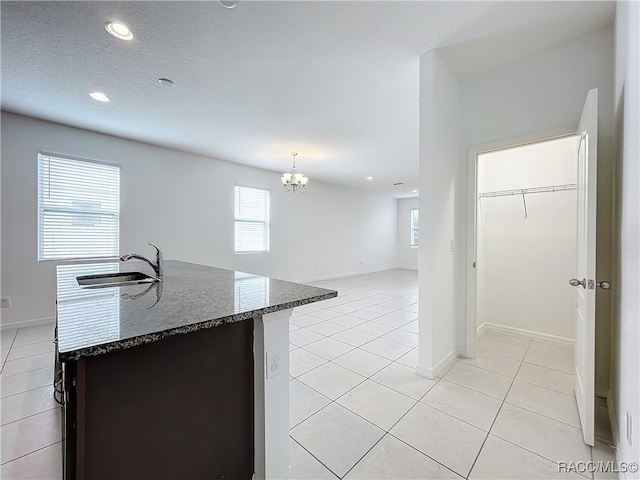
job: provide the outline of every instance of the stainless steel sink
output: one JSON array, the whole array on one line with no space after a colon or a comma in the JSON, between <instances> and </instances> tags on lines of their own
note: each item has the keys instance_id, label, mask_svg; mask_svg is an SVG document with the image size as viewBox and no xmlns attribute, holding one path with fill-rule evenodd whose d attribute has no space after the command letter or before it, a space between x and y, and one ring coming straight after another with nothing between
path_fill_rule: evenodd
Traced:
<instances>
[{"instance_id":1,"label":"stainless steel sink","mask_svg":"<svg viewBox=\"0 0 640 480\"><path fill-rule=\"evenodd\" d=\"M123 272L117 273L77 276L77 281L80 286L84 288L94 288L115 287L139 284L154 283L160 281L159 279L140 272Z\"/></svg>"}]
</instances>

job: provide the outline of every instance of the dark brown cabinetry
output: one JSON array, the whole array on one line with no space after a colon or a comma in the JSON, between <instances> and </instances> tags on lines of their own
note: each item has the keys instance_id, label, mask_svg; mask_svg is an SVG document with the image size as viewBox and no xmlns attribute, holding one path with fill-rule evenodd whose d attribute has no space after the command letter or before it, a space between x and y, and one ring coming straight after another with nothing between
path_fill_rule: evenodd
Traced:
<instances>
[{"instance_id":1,"label":"dark brown cabinetry","mask_svg":"<svg viewBox=\"0 0 640 480\"><path fill-rule=\"evenodd\" d=\"M250 479L254 471L254 399L253 323L252 319L172 336L159 341L93 356L84 357L64 364L65 401L63 418L64 438L63 447L64 479L103 479Z\"/></svg>"}]
</instances>

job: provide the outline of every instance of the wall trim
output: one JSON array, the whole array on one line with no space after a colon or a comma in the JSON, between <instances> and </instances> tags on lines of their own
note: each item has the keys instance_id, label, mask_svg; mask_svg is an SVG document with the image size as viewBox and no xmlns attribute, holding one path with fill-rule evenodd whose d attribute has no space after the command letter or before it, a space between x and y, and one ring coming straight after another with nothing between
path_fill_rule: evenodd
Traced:
<instances>
[{"instance_id":1,"label":"wall trim","mask_svg":"<svg viewBox=\"0 0 640 480\"><path fill-rule=\"evenodd\" d=\"M43 325L51 323L51 324L55 323L55 317L46 317L42 318L15 322L10 323L4 322L0 325L0 330L3 330L15 328L24 328L34 326Z\"/></svg>"},{"instance_id":2,"label":"wall trim","mask_svg":"<svg viewBox=\"0 0 640 480\"><path fill-rule=\"evenodd\" d=\"M532 339L541 340L556 344L573 348L574 344L574 339L523 329L491 323L492 322L485 322L477 328L477 335L478 337L488 331L495 331L503 333L524 336Z\"/></svg>"},{"instance_id":3,"label":"wall trim","mask_svg":"<svg viewBox=\"0 0 640 480\"><path fill-rule=\"evenodd\" d=\"M320 277L312 277L304 279L294 280L294 282L303 283L310 283L322 281L338 279L352 276L363 275L374 273L385 272L393 270L406 270L417 271L417 269L413 269L398 267L392 267L390 268L382 268L346 273L339 274Z\"/></svg>"},{"instance_id":4,"label":"wall trim","mask_svg":"<svg viewBox=\"0 0 640 480\"><path fill-rule=\"evenodd\" d=\"M457 361L458 357L458 353L456 350L452 350L436 364L432 369L420 364L417 364L416 369L417 374L430 379L434 379L440 377Z\"/></svg>"},{"instance_id":5,"label":"wall trim","mask_svg":"<svg viewBox=\"0 0 640 480\"><path fill-rule=\"evenodd\" d=\"M476 338L479 338L487 332L488 330L487 322L483 322L477 329L476 336Z\"/></svg>"},{"instance_id":6,"label":"wall trim","mask_svg":"<svg viewBox=\"0 0 640 480\"><path fill-rule=\"evenodd\" d=\"M604 386L596 384L594 387L595 389L595 396L598 397L607 399L610 392L608 388Z\"/></svg>"},{"instance_id":7,"label":"wall trim","mask_svg":"<svg viewBox=\"0 0 640 480\"><path fill-rule=\"evenodd\" d=\"M616 406L617 402L612 389L609 389L607 393L607 407L612 433L612 438L614 446L618 445L620 440L617 420ZM619 464L619 460L617 457L616 460ZM616 450L616 458L617 456L617 448Z\"/></svg>"}]
</instances>

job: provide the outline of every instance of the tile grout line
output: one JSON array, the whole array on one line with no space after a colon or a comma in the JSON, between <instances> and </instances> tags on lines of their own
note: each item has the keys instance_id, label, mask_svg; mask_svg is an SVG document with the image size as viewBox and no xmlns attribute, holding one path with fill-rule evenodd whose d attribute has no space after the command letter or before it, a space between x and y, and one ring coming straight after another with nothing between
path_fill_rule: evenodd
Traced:
<instances>
[{"instance_id":1,"label":"tile grout line","mask_svg":"<svg viewBox=\"0 0 640 480\"><path fill-rule=\"evenodd\" d=\"M0 377L0 381L2 379L8 379L15 376L19 375L23 375L40 370L46 369L47 368L54 367L54 366L53 362L51 365L49 365L42 367L37 368L23 372L13 374L4 376L4 375Z\"/></svg>"},{"instance_id":2,"label":"tile grout line","mask_svg":"<svg viewBox=\"0 0 640 480\"><path fill-rule=\"evenodd\" d=\"M533 411L517 405L512 404L506 401L508 394L510 391L523 364L529 362L525 362L523 359L516 375L513 380L507 392L498 412L494 420L488 433L490 435L493 427L501 410L505 403L535 414L543 417L571 427L576 428L575 426L566 423L556 419L547 416L538 412ZM498 435L493 434L498 438L508 443L526 451L540 458L555 464L557 465L557 462L540 454L529 449L521 445L515 443ZM488 438L488 434L481 448L469 474L470 475L480 454ZM593 455L593 447L589 447L591 458ZM529 351L530 347L531 346L527 347L527 352ZM577 429L581 431L580 427ZM546 366L541 368L547 368Z\"/></svg>"},{"instance_id":3,"label":"tile grout line","mask_svg":"<svg viewBox=\"0 0 640 480\"><path fill-rule=\"evenodd\" d=\"M411 349L408 352L404 353L394 360L389 359L368 351L360 348L361 347L366 344L374 341L381 338L385 335L401 328L409 323L413 322L415 320L411 320L398 327L396 327L384 334L380 335L361 345L356 347L354 347L350 350L312 369L305 373L300 375L301 376L314 370L328 363L332 363L337 366L339 366L364 377L364 380L363 380L339 396L334 400L328 397L305 383L301 380L297 380L299 381L309 388L310 388L326 398L329 398L330 402L326 405L305 419L299 422L294 426L290 427L290 431L294 428L315 415L326 408L333 403L353 414L370 424L384 432L380 439L376 442L363 454L361 458L357 460L355 464L346 472L344 476L338 478L344 478L349 472L355 468L362 459L388 434L391 435L389 432L404 416L420 402L420 399L416 399L385 385L382 384L372 379L372 377L381 371L393 364L417 347L411 347L391 340L385 339L399 345L401 345ZM388 429L386 430L377 425L371 421L361 416L357 413L342 405L337 401L343 397L356 388L364 383L366 380L370 380L375 383L379 385L403 396L413 401L413 405ZM363 352L369 353L376 356L389 361L389 363L383 367L379 369L370 375L366 377L360 373L352 370L347 367L334 363L334 359L335 360L343 356L356 350L359 349ZM292 436L291 438L295 441L311 455L334 474L336 473L328 467L318 459L310 452L295 440ZM370 319L368 320L364 320L360 325L371 322L375 319ZM435 386L439 382L436 382L420 398L423 398L429 390ZM341 341L336 339L331 338L331 335L324 335L324 338L330 338L336 341ZM307 350L303 347L299 347L310 353L316 354ZM354 327L348 328L342 331L346 331L354 328ZM374 318L378 318L388 314L383 314L380 316ZM325 321L331 322L331 319ZM321 340L323 340L319 338L316 342ZM295 379L299 379L296 376ZM398 365L403 365L398 363ZM315 342L312 342L309 345ZM350 346L350 344L346 344ZM347 342L340 342L343 343Z\"/></svg>"},{"instance_id":4,"label":"tile grout line","mask_svg":"<svg viewBox=\"0 0 640 480\"><path fill-rule=\"evenodd\" d=\"M52 387L50 388L54 388L50 381L48 384L43 385L32 388L19 392L9 395L2 397L1 400L4 401L18 395L23 395L27 393L42 389Z\"/></svg>"},{"instance_id":5,"label":"tile grout line","mask_svg":"<svg viewBox=\"0 0 640 480\"><path fill-rule=\"evenodd\" d=\"M489 353L500 356L504 356L506 358L509 358L518 362L519 364L517 369L514 375L505 375L497 372L473 365L469 365L480 369L506 377L510 379L509 387L504 397L497 399L501 402L500 404L500 408L496 414L496 415L489 430L481 448L480 451L484 448L484 444L486 441L498 417L501 410L505 403L516 406L518 408L524 408L510 403L506 399L512 388L515 384L516 380L522 381L518 379L517 380L517 376L524 363L530 364L524 361L524 357L519 359L513 359L515 358L505 356L494 352L488 351ZM403 328L406 325L414 321L414 320L407 322L403 325L394 327L388 332L382 335L378 335L374 338L368 342L362 344L339 356L328 361L334 363L335 363L335 360L343 355L352 352L357 349L376 339L382 338L389 333L393 331L403 330ZM401 419L419 403L425 403L422 401L431 389L437 385L435 383L426 393L422 395L420 399L416 400L411 397L414 401L412 406L389 430L387 430L385 435L387 434L391 436L406 445L409 445L399 439L389 432ZM417 347L407 345L387 339L389 341L397 343L404 346L409 347L410 350L405 354L389 362L389 364L385 367L381 368L378 372L391 365L395 363L402 366L404 365L397 362L406 355L410 354ZM346 475L355 468L356 465L380 442L384 437L384 436L373 445L363 457L348 471ZM521 382L542 388L551 391L555 393L559 393L565 395L567 395L562 392L558 392L555 390L546 388L546 387L532 383L524 381ZM374 321L388 314L383 314L383 315L373 318L369 320L365 320L362 324L371 323L369 322L375 323L379 323ZM565 423L537 412L531 411L531 412L561 423ZM560 370L557 370L544 366L531 363L533 365L542 368L549 368L549 370L553 370L561 373L565 373ZM342 396L347 394L350 391L357 387L357 385L340 396L336 398L337 399L332 402L336 403ZM391 387L381 384L383 386L389 388L395 392L398 392L406 397L407 395L402 392L400 392ZM430 458L430 457L414 447L413 448L410 444L409 447L417 452ZM366 378L371 380L377 383L372 377L376 375L376 373L373 374L366 377ZM526 347L526 351L530 350L531 340L530 340L528 345ZM469 476L476 462L478 457L475 458L474 464L469 472ZM363 417L359 417L376 426L378 426ZM448 412L442 412L454 418L461 420L454 416L447 413ZM326 338L332 338L332 335L322 335ZM544 458L534 452L531 452L538 457ZM464 388L470 388L466 385L460 385ZM347 329L347 331L355 328L356 327L351 327ZM467 422L464 422L474 427L479 428ZM445 465L442 466L448 470L451 470ZM408 330L404 330L410 333L415 333L417 332L412 332ZM477 391L481 394L486 395L486 393ZM437 410L437 408L429 405L428 406ZM361 375L360 373L354 371L354 373ZM400 310L406 307L403 307L396 310ZM376 355L378 355L372 352L367 352ZM369 307L363 307L364 310ZM531 348L531 350L536 350L535 348ZM351 370L347 367L343 367L349 370ZM516 445L520 448L524 448L518 445ZM353 412L356 416L360 416ZM366 352L367 350L360 349ZM471 388L471 390L478 391L476 390ZM389 326L384 324L379 324L382 325ZM441 463L436 461L439 465ZM331 321L332 319L326 320ZM386 303L385 301L381 303ZM380 358L385 358L384 356ZM566 425L573 426L568 424ZM336 340L338 339L333 338ZM364 298L366 297L361 297ZM385 359L388 360L390 359ZM494 398L496 397L491 397ZM528 409L523 409L526 410Z\"/></svg>"},{"instance_id":6,"label":"tile grout line","mask_svg":"<svg viewBox=\"0 0 640 480\"><path fill-rule=\"evenodd\" d=\"M15 461L22 459L38 452L45 449L60 443L62 443L62 439L60 440L45 446L39 448L33 451L10 460L1 464L0 465L4 466L9 464Z\"/></svg>"},{"instance_id":7,"label":"tile grout line","mask_svg":"<svg viewBox=\"0 0 640 480\"><path fill-rule=\"evenodd\" d=\"M441 378L439 378L427 391L424 395L423 395L417 400L407 396L413 400L414 400L414 404L394 423L388 428L390 429L385 430L366 419L365 420L384 431L383 436L376 442L374 444L345 474L345 476L358 465L371 450L379 443L383 440L385 436L389 435L398 440L402 441L394 435L390 433L393 428L415 407L426 394L433 388L438 384ZM418 449L414 449L424 455L430 458L438 463L440 463L430 457L424 453L419 451ZM351 412L362 418L356 412ZM343 407L350 411L347 407ZM449 468L446 465L445 468ZM452 471L454 470L448 469ZM413 448L415 447L410 446ZM402 392L397 392L400 393Z\"/></svg>"},{"instance_id":8,"label":"tile grout line","mask_svg":"<svg viewBox=\"0 0 640 480\"><path fill-rule=\"evenodd\" d=\"M471 474L474 468L490 434L505 403L509 393L524 361L524 356L517 370L502 400L499 408L489 428L482 444L465 478L469 479L468 478Z\"/></svg>"},{"instance_id":9,"label":"tile grout line","mask_svg":"<svg viewBox=\"0 0 640 480\"><path fill-rule=\"evenodd\" d=\"M4 350L8 350L7 355L3 360L0 369L0 373L2 373L2 372L10 354L11 354L11 350L15 341L16 340L19 329L18 328L13 336L13 339L11 340L11 344L8 349Z\"/></svg>"},{"instance_id":10,"label":"tile grout line","mask_svg":"<svg viewBox=\"0 0 640 480\"><path fill-rule=\"evenodd\" d=\"M316 460L332 474L337 478L340 479L343 477L338 476L333 470L319 459L310 451L306 448L299 442L293 437L292 437L290 433L289 438L293 441L301 448L305 451Z\"/></svg>"},{"instance_id":11,"label":"tile grout line","mask_svg":"<svg viewBox=\"0 0 640 480\"><path fill-rule=\"evenodd\" d=\"M61 407L57 405L53 407L40 412L34 413L18 419L12 421L2 425L0 425L0 429L16 423L24 420L30 418L34 417L41 414L53 411Z\"/></svg>"}]
</instances>

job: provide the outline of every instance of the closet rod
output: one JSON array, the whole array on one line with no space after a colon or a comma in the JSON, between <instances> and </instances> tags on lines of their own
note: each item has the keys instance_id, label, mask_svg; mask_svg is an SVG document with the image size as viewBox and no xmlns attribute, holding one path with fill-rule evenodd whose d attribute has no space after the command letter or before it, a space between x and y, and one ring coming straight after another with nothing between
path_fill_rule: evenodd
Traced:
<instances>
[{"instance_id":1,"label":"closet rod","mask_svg":"<svg viewBox=\"0 0 640 480\"><path fill-rule=\"evenodd\" d=\"M542 187L536 187L521 189L508 190L489 192L479 193L478 198L486 198L506 196L521 195L531 194L571 190L575 190L578 186L575 184L565 184L561 185L558 185Z\"/></svg>"}]
</instances>

